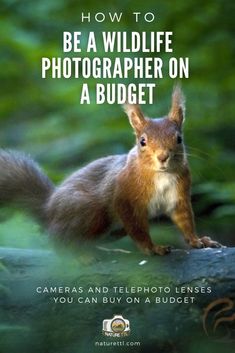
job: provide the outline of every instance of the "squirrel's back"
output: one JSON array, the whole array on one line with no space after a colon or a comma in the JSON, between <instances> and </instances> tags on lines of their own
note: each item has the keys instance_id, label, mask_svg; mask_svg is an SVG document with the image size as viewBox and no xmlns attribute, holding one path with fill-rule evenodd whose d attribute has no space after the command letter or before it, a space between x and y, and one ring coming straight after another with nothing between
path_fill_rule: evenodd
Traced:
<instances>
[{"instance_id":1,"label":"squirrel's back","mask_svg":"<svg viewBox=\"0 0 235 353\"><path fill-rule=\"evenodd\" d=\"M116 182L116 178L125 165L128 156L124 154L105 157L94 161L77 171L67 178L55 191L48 200L47 206L48 224L50 233L62 235L63 239L67 240L72 237L84 237L87 239L97 236L107 229L112 222L113 216L112 205L115 186Z\"/></svg>"}]
</instances>

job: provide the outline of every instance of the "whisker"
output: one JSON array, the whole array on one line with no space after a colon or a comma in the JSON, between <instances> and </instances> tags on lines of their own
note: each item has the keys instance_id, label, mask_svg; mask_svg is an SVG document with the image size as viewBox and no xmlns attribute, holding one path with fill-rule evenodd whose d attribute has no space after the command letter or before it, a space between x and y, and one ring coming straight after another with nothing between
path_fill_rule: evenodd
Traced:
<instances>
[{"instance_id":1,"label":"whisker","mask_svg":"<svg viewBox=\"0 0 235 353\"><path fill-rule=\"evenodd\" d=\"M192 153L189 153L185 151L186 152L179 152L175 153L175 156L182 156L186 155L187 157L191 157L196 158L200 160L205 161L217 171L222 175L225 177L225 175L222 168L218 167L214 162L214 159L212 162L212 159L210 155L207 155L205 152L205 156L200 156L196 154ZM209 157L211 158L208 158Z\"/></svg>"},{"instance_id":2,"label":"whisker","mask_svg":"<svg viewBox=\"0 0 235 353\"><path fill-rule=\"evenodd\" d=\"M185 147L188 149L195 150L193 151L198 152L205 155L206 156L211 158L211 155L210 154L203 151L197 148L189 146Z\"/></svg>"},{"instance_id":3,"label":"whisker","mask_svg":"<svg viewBox=\"0 0 235 353\"><path fill-rule=\"evenodd\" d=\"M194 157L204 160L206 160L206 158L201 156L199 156L195 154L184 152L186 153L175 153L175 157L177 155L182 156L186 155L187 156L192 157L190 156Z\"/></svg>"}]
</instances>

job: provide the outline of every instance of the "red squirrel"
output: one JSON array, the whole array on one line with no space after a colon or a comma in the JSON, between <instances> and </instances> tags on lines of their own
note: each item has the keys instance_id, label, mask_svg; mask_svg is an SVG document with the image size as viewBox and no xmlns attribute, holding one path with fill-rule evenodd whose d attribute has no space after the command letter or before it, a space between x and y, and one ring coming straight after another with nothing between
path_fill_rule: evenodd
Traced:
<instances>
[{"instance_id":1,"label":"red squirrel","mask_svg":"<svg viewBox=\"0 0 235 353\"><path fill-rule=\"evenodd\" d=\"M170 252L170 247L154 244L150 236L148 219L162 213L168 215L182 232L186 241L191 248L220 247L219 243L205 236L200 238L196 233L190 193L191 185L190 173L183 141L182 126L184 118L184 97L180 87L176 86L173 90L171 108L169 114L162 118L152 119L145 117L138 105L126 104L124 108L136 137L136 144L127 154L110 156L96 160L72 174L57 188L42 172L37 164L24 154L12 151L0 150L0 204L12 202L18 203L33 214L47 229L49 233L66 243L83 243L101 238L106 233L110 238L119 238L128 234L145 254L154 254L163 255Z\"/></svg>"}]
</instances>

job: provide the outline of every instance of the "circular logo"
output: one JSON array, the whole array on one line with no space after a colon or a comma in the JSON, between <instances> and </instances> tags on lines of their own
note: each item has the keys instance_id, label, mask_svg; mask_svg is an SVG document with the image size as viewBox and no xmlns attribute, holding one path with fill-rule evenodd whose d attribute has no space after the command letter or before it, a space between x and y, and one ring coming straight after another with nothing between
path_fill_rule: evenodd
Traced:
<instances>
[{"instance_id":1,"label":"circular logo","mask_svg":"<svg viewBox=\"0 0 235 353\"><path fill-rule=\"evenodd\" d=\"M125 321L119 318L117 318L113 320L111 324L112 331L116 333L121 333L125 330L126 326L125 322L123 322Z\"/></svg>"}]
</instances>

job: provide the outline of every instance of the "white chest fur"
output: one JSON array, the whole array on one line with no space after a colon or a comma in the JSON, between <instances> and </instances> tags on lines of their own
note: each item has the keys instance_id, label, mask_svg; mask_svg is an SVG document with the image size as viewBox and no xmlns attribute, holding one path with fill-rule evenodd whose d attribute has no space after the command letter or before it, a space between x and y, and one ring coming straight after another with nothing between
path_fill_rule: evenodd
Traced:
<instances>
[{"instance_id":1,"label":"white chest fur","mask_svg":"<svg viewBox=\"0 0 235 353\"><path fill-rule=\"evenodd\" d=\"M162 213L166 214L170 214L176 206L177 200L177 176L170 173L165 172L161 173L157 173L154 182L154 192L148 206L149 216L152 217Z\"/></svg>"}]
</instances>

